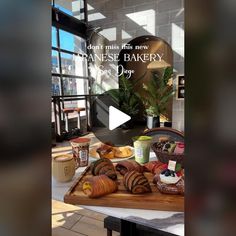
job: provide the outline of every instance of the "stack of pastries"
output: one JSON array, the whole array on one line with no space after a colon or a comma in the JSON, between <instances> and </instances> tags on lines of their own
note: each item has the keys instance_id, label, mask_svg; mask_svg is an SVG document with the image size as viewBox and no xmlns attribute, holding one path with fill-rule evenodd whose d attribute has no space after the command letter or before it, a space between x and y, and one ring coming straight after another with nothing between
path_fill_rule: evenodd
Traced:
<instances>
[{"instance_id":1,"label":"stack of pastries","mask_svg":"<svg viewBox=\"0 0 236 236\"><path fill-rule=\"evenodd\" d=\"M83 191L88 197L93 198L99 197L116 192L118 188L117 173L119 173L122 177L122 181L127 191L133 194L138 194L151 193L152 191L149 181L144 174L144 172L148 172L152 173L154 177L153 182L161 193L170 194L184 194L184 170L182 169L180 164L176 164L176 170L174 171L169 170L167 164L164 164L159 161L151 161L143 165L140 164L133 160L125 160L120 162L114 167L113 163L109 159L105 158L101 158L90 165L90 169L93 176L85 180L83 184Z\"/></svg>"}]
</instances>

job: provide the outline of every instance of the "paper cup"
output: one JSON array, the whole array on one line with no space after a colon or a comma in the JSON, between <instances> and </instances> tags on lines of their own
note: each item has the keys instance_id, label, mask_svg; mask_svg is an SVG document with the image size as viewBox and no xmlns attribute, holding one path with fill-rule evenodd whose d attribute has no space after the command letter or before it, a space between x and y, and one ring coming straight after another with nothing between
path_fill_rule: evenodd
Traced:
<instances>
[{"instance_id":1,"label":"paper cup","mask_svg":"<svg viewBox=\"0 0 236 236\"><path fill-rule=\"evenodd\" d=\"M150 148L152 137L148 136L137 136L133 138L134 143L135 161L136 161L141 164L143 164L149 162L150 150Z\"/></svg>"},{"instance_id":2,"label":"paper cup","mask_svg":"<svg viewBox=\"0 0 236 236\"><path fill-rule=\"evenodd\" d=\"M89 155L89 151L90 139L88 138L75 138L77 139L70 140L70 141L72 148L73 156L75 159L77 166L76 164L77 169L79 167L83 167L88 165Z\"/></svg>"},{"instance_id":3,"label":"paper cup","mask_svg":"<svg viewBox=\"0 0 236 236\"><path fill-rule=\"evenodd\" d=\"M71 180L75 174L75 166L76 168L75 160L72 155L64 154L66 155L59 155L54 157L52 163L52 174L55 180L56 180L59 182L67 182Z\"/></svg>"}]
</instances>

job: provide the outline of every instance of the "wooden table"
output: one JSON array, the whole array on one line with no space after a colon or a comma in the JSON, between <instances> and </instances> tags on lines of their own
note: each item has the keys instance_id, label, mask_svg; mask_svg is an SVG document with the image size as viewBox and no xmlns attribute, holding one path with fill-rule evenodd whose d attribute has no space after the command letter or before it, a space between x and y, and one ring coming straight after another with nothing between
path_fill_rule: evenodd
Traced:
<instances>
[{"instance_id":1,"label":"wooden table","mask_svg":"<svg viewBox=\"0 0 236 236\"><path fill-rule=\"evenodd\" d=\"M125 208L106 207L90 206L86 206L84 205L81 207L91 210L107 215L122 219L126 219L130 221L137 222L143 221L147 225L151 226L151 224L155 224L155 227L161 231L178 235L184 235L184 214L180 212L157 211L155 210L144 210ZM52 197L54 200L63 201L64 196L75 180L79 177L86 167L78 168L74 177L71 182L65 183L59 183L52 179ZM156 160L155 154L152 151L150 155L150 160ZM96 160L90 157L90 162Z\"/></svg>"}]
</instances>

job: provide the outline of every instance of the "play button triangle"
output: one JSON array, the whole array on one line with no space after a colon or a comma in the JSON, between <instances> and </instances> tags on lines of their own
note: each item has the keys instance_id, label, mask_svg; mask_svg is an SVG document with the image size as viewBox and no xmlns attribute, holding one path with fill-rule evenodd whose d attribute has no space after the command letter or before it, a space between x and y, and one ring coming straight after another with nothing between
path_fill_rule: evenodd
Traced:
<instances>
[{"instance_id":1,"label":"play button triangle","mask_svg":"<svg viewBox=\"0 0 236 236\"><path fill-rule=\"evenodd\" d=\"M131 117L123 112L119 110L112 106L109 106L109 130L113 130L123 124L131 119Z\"/></svg>"}]
</instances>

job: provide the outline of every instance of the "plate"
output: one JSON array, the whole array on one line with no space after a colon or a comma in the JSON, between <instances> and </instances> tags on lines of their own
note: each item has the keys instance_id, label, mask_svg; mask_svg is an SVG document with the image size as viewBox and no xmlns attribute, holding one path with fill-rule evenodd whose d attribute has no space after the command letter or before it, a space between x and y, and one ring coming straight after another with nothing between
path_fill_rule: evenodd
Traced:
<instances>
[{"instance_id":1,"label":"plate","mask_svg":"<svg viewBox=\"0 0 236 236\"><path fill-rule=\"evenodd\" d=\"M126 146L130 148L133 154L132 155L128 157L118 158L111 158L110 160L113 162L117 162L130 159L134 157L134 148L130 146ZM99 147L94 147L90 149L89 154L89 155L91 158L100 159L100 157L98 153L97 154L96 149Z\"/></svg>"}]
</instances>

